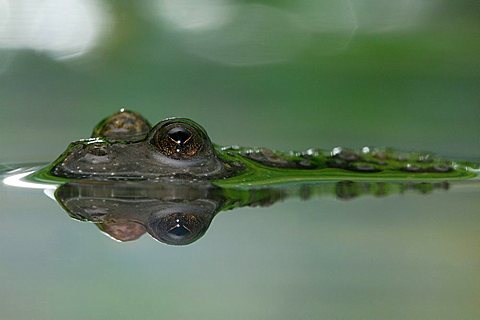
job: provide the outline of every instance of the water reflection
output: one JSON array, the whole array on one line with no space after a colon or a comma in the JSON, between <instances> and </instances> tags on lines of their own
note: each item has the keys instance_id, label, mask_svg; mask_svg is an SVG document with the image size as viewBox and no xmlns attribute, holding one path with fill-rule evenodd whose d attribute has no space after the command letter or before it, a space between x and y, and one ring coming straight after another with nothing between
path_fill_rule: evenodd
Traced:
<instances>
[{"instance_id":1,"label":"water reflection","mask_svg":"<svg viewBox=\"0 0 480 320\"><path fill-rule=\"evenodd\" d=\"M63 185L59 187L55 194L57 200L72 218L83 221L89 221L95 223L100 230L114 239L122 242L135 240L147 233L157 240L168 244L179 245L186 245L199 239L205 232L216 213L223 207L225 199L220 194L217 189L209 185L200 185L196 187L180 184L170 185L146 182L142 183L97 182L81 181Z\"/></svg>"},{"instance_id":2,"label":"water reflection","mask_svg":"<svg viewBox=\"0 0 480 320\"><path fill-rule=\"evenodd\" d=\"M437 183L395 183L377 182L373 183L344 181L312 184L302 184L276 188L266 188L249 190L237 189L222 189L207 182L197 183L171 182L167 183L155 182L96 181L83 180L76 182L71 182L60 186L55 193L55 198L71 217L77 220L93 222L101 231L115 240L122 242L136 240L147 233L158 241L172 245L186 245L196 241L204 235L216 214L222 211L248 206L252 207L269 206L285 199L295 197L305 200L315 197L334 195L337 199L349 200L362 195L383 196L411 191L425 194L437 190L446 190L450 187L447 182Z\"/></svg>"}]
</instances>

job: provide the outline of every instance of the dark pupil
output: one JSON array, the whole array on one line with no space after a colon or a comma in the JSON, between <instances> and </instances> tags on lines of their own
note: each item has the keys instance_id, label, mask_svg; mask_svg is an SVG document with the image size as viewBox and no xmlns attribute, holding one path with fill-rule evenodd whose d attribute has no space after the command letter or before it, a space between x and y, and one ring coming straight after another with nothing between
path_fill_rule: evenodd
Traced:
<instances>
[{"instance_id":1,"label":"dark pupil","mask_svg":"<svg viewBox=\"0 0 480 320\"><path fill-rule=\"evenodd\" d=\"M175 227L169 230L168 231L168 232L171 236L180 238L188 235L190 232L188 229L181 225L176 225Z\"/></svg>"},{"instance_id":2,"label":"dark pupil","mask_svg":"<svg viewBox=\"0 0 480 320\"><path fill-rule=\"evenodd\" d=\"M179 144L183 144L189 140L191 136L191 133L187 130L184 128L180 127L176 127L168 131L168 135L170 139L172 139L175 143Z\"/></svg>"}]
</instances>

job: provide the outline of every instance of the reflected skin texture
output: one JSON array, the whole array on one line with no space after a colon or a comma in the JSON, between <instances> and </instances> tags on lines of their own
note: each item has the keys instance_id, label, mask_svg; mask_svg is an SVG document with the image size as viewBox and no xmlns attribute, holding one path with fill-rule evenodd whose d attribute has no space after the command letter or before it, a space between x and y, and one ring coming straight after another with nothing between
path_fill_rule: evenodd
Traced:
<instances>
[{"instance_id":1,"label":"reflected skin texture","mask_svg":"<svg viewBox=\"0 0 480 320\"><path fill-rule=\"evenodd\" d=\"M141 224L137 222L131 221L124 219L118 219L120 220L105 221L97 223L97 227L102 231L111 237L111 238L120 242L124 242L136 240L140 238L146 231L145 227Z\"/></svg>"},{"instance_id":2,"label":"reflected skin texture","mask_svg":"<svg viewBox=\"0 0 480 320\"><path fill-rule=\"evenodd\" d=\"M472 163L450 161L434 157L429 153L398 152L391 149L363 148L360 152L342 148L335 148L329 152L314 148L303 152L288 152L276 151L265 148L221 147L213 144L206 132L200 125L190 119L180 118L165 119L152 127L147 120L135 112L123 109L100 122L93 130L92 137L71 143L65 152L40 174L67 179L126 180L158 180L162 178L211 181L223 187L251 186L298 181L349 180L357 181L371 179L396 181L462 179L475 177L478 169L471 170Z\"/></svg>"},{"instance_id":3,"label":"reflected skin texture","mask_svg":"<svg viewBox=\"0 0 480 320\"><path fill-rule=\"evenodd\" d=\"M206 232L217 213L242 207L265 207L293 197L307 200L313 197L332 196L342 200L350 200L362 195L370 195L381 197L394 193L417 192L424 194L437 190L447 190L449 185L445 183L420 183L416 184L396 183L361 183L345 181L328 183L319 185L305 185L254 190L239 190L235 192L219 188L207 182L193 185L178 182L167 184L156 181L138 181L134 182L114 181L81 180L61 185L55 192L55 198L70 216L76 220L93 222L102 232L118 242L127 242L139 239L146 233L156 240L165 244L181 246L190 244L200 239Z\"/></svg>"}]
</instances>

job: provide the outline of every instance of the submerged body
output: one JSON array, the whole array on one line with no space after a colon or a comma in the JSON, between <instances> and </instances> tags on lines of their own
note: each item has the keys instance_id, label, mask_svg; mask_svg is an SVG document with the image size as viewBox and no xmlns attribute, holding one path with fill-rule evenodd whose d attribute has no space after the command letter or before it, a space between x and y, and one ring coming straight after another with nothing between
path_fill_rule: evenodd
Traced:
<instances>
[{"instance_id":1,"label":"submerged body","mask_svg":"<svg viewBox=\"0 0 480 320\"><path fill-rule=\"evenodd\" d=\"M101 121L95 128L91 138L72 143L64 153L46 169L50 175L69 179L82 178L91 178L101 180L153 180L178 178L192 180L209 180L223 187L232 186L251 186L287 182L329 180L433 180L463 179L477 176L469 164L434 158L430 154L410 153L401 153L386 149L363 148L360 152L340 148L336 148L329 152L315 149L311 149L304 152L279 152L264 148L218 147L211 142L206 132L201 126L189 119L173 118L162 121L153 127L140 115L134 112L123 110Z\"/></svg>"}]
</instances>

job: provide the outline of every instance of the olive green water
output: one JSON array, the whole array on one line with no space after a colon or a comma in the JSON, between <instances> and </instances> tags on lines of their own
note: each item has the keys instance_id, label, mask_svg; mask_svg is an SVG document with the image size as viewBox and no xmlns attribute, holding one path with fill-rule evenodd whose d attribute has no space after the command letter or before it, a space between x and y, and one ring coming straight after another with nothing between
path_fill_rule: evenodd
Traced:
<instances>
[{"instance_id":1,"label":"olive green water","mask_svg":"<svg viewBox=\"0 0 480 320\"><path fill-rule=\"evenodd\" d=\"M0 23L0 164L51 163L70 142L88 136L95 123L123 106L138 110L154 123L168 116L190 117L204 126L214 143L221 145L264 146L282 150L330 149L337 147L387 146L406 151L430 151L451 159L480 160L480 68L479 7L472 1L399 1L396 7L388 1L339 1L257 2L231 7L225 2L204 1L194 10L181 10L171 1L143 1L92 1L87 10L62 2L65 21L40 16L40 4L19 0L34 12L34 16L21 16L13 1L0 1L0 19L5 19L5 2L10 6L8 23ZM160 318L195 319L478 319L480 315L480 192L477 184L452 184L448 190L439 187L426 194L414 190L381 197L367 194L347 200L328 193L302 200L297 195L266 207L243 207L217 214L203 237L188 246L167 246L146 235L135 241L119 243L103 235L93 223L75 221L41 189L17 188L0 183L0 319L156 319ZM82 36L70 27L77 25L104 26L107 34L90 49ZM5 29L7 24L47 21L54 25L33 34L18 25ZM356 19L352 20L350 11L334 3L352 3ZM78 46L58 48L72 36ZM79 19L85 12L96 21Z\"/></svg>"}]
</instances>

